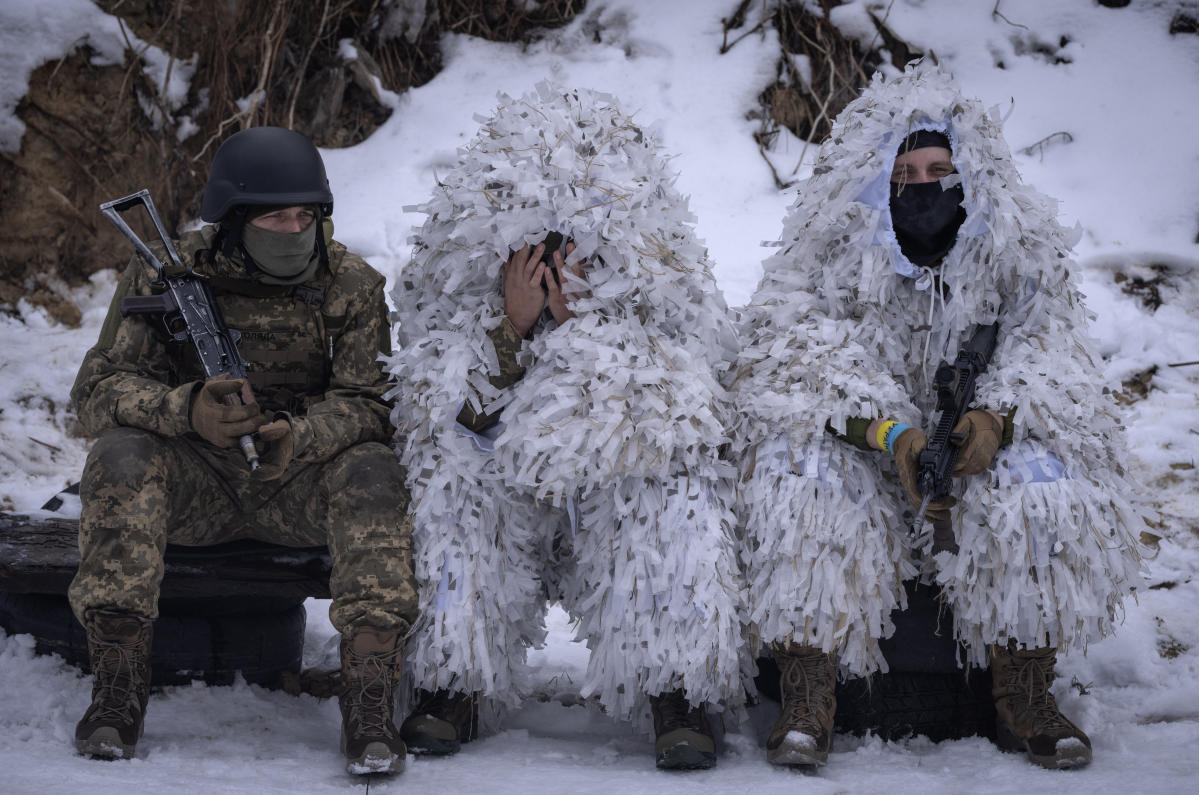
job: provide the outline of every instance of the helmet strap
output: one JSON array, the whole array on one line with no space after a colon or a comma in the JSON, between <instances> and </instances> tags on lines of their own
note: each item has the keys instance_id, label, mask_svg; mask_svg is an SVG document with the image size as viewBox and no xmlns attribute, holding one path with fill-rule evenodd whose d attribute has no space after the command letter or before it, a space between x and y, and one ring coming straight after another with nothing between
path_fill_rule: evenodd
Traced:
<instances>
[{"instance_id":1,"label":"helmet strap","mask_svg":"<svg viewBox=\"0 0 1199 795\"><path fill-rule=\"evenodd\" d=\"M326 216L325 205L318 205L317 216L313 223L317 224L316 239L316 244L318 257L321 263L328 266L329 262L329 258L322 221Z\"/></svg>"},{"instance_id":2,"label":"helmet strap","mask_svg":"<svg viewBox=\"0 0 1199 795\"><path fill-rule=\"evenodd\" d=\"M220 226L222 238L220 249L222 254L227 258L232 258L237 251L244 250L242 243L243 228L246 222L246 206L237 206L223 219Z\"/></svg>"}]
</instances>

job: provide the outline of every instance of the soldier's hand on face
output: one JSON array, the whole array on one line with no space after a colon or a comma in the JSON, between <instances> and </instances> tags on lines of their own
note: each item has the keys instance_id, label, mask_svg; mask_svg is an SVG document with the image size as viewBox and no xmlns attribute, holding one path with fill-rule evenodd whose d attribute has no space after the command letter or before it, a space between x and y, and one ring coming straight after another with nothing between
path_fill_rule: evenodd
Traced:
<instances>
[{"instance_id":1,"label":"soldier's hand on face","mask_svg":"<svg viewBox=\"0 0 1199 795\"><path fill-rule=\"evenodd\" d=\"M556 321L561 325L571 318L575 317L575 313L568 308L567 300L559 280L547 275L546 281L547 301L551 312ZM565 274L569 273L577 279L582 279L584 266L582 261L576 263L566 270L564 257L560 251L553 251L553 257L555 266L559 274L563 274L561 281L565 282ZM566 253L568 257L576 247L569 241L566 245ZM577 289L571 294L577 298L580 294Z\"/></svg>"},{"instance_id":2,"label":"soldier's hand on face","mask_svg":"<svg viewBox=\"0 0 1199 795\"><path fill-rule=\"evenodd\" d=\"M548 276L547 267L541 260L545 244L538 244L532 251L527 244L510 256L504 267L504 309L509 320L520 335L524 336L536 321L545 307L546 293L541 286L541 279Z\"/></svg>"},{"instance_id":3,"label":"soldier's hand on face","mask_svg":"<svg viewBox=\"0 0 1199 795\"><path fill-rule=\"evenodd\" d=\"M294 454L294 440L291 425L286 419L277 419L260 427L256 434L256 439L259 443L260 455L260 466L254 473L260 478L266 480L275 480L282 476Z\"/></svg>"},{"instance_id":4,"label":"soldier's hand on face","mask_svg":"<svg viewBox=\"0 0 1199 795\"><path fill-rule=\"evenodd\" d=\"M896 464L902 484L912 505L918 510L924 499L918 487L919 457L927 445L927 440L923 432L916 428L909 428L901 433L892 444ZM924 516L930 521L947 520L949 516L949 509L957 502L952 496L930 501Z\"/></svg>"},{"instance_id":5,"label":"soldier's hand on face","mask_svg":"<svg viewBox=\"0 0 1199 795\"><path fill-rule=\"evenodd\" d=\"M189 417L192 429L209 443L222 448L234 447L241 436L252 433L262 424L261 411L245 379L231 379L226 373L207 379L191 399Z\"/></svg>"},{"instance_id":6,"label":"soldier's hand on face","mask_svg":"<svg viewBox=\"0 0 1199 795\"><path fill-rule=\"evenodd\" d=\"M988 411L975 409L967 412L953 430L953 434L964 436L961 441L950 440L960 448L951 476L956 477L978 474L989 468L1000 446L1004 431L1003 419Z\"/></svg>"}]
</instances>

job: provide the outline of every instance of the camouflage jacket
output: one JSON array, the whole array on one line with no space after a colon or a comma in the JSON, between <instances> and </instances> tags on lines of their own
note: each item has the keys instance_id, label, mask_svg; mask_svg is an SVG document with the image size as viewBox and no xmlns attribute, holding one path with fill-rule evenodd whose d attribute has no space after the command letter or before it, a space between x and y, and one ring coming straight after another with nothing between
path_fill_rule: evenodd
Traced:
<instances>
[{"instance_id":1,"label":"camouflage jacket","mask_svg":"<svg viewBox=\"0 0 1199 795\"><path fill-rule=\"evenodd\" d=\"M248 378L265 415L284 413L292 425L297 462L325 461L354 444L370 441L389 442L393 432L383 395L388 387L378 356L391 351L390 327L384 296L384 277L338 242L328 241L329 263L303 284L294 286L269 285L256 280L243 265L210 250L216 227L208 226L184 236L176 245L183 262L209 278L226 325L242 334L238 347L248 364ZM166 332L159 317L147 315L120 316L119 305L123 296L151 295L158 289L154 270L135 256L119 283L97 344L86 354L70 396L85 430L94 435L114 426L133 426L171 437L191 433L189 414L191 397L205 377L190 342L175 342Z\"/></svg>"},{"instance_id":2,"label":"camouflage jacket","mask_svg":"<svg viewBox=\"0 0 1199 795\"><path fill-rule=\"evenodd\" d=\"M504 389L520 381L525 373L525 369L518 364L517 357L522 345L522 338L506 315L499 325L486 333L494 346L500 368L498 373L489 376L489 382L497 389ZM500 411L489 413L484 410L476 411L468 400L461 410L457 418L458 423L477 433L495 424L499 420Z\"/></svg>"}]
</instances>

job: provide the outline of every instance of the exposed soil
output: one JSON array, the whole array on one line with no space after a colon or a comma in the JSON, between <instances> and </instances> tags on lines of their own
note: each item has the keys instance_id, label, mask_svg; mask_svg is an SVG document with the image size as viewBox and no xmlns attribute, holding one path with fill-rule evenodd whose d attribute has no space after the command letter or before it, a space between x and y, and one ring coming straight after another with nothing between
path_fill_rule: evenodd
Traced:
<instances>
[{"instance_id":1,"label":"exposed soil","mask_svg":"<svg viewBox=\"0 0 1199 795\"><path fill-rule=\"evenodd\" d=\"M563 25L584 9L585 0L549 0L526 8L483 0L413 0L385 5L381 0L230 0L221 4L196 0L96 0L102 9L121 18L133 36L172 55L172 69L184 61L195 65L186 100L173 109L143 71L141 54L128 49L123 66L96 66L86 45L36 70L16 113L27 127L18 153L0 152L0 248L0 311L12 313L21 297L46 308L52 317L67 325L78 325L80 313L55 288L83 283L95 271L122 265L129 257L129 245L98 211L99 203L148 187L169 230L198 215L200 196L212 156L224 137L251 126L276 125L301 131L323 147L353 146L368 137L391 114L378 89L399 93L429 81L441 68L440 36L448 30L500 41L531 41L546 28ZM354 54L347 54L342 41L352 41Z\"/></svg>"}]
</instances>

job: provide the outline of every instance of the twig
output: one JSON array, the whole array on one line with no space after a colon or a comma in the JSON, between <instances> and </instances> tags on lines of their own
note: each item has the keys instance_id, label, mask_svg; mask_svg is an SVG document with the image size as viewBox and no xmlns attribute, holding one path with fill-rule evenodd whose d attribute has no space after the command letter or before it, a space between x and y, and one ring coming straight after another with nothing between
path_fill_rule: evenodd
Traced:
<instances>
[{"instance_id":1,"label":"twig","mask_svg":"<svg viewBox=\"0 0 1199 795\"><path fill-rule=\"evenodd\" d=\"M1030 156L1036 151L1043 160L1045 151L1049 144L1055 139L1059 138L1065 143L1073 143L1074 139L1070 133L1065 131L1059 131L1049 135L1038 141L1018 151L1022 154Z\"/></svg>"},{"instance_id":2,"label":"twig","mask_svg":"<svg viewBox=\"0 0 1199 795\"><path fill-rule=\"evenodd\" d=\"M730 43L726 40L729 27L724 27L724 40L719 51L720 54L725 54L743 39L762 29L766 23L772 19L776 12L764 15L757 25L738 37ZM746 2L741 5L738 9L739 13L750 3ZM735 13L734 17L738 16Z\"/></svg>"},{"instance_id":3,"label":"twig","mask_svg":"<svg viewBox=\"0 0 1199 795\"><path fill-rule=\"evenodd\" d=\"M997 17L1010 25L1027 30L1029 30L1028 26L1018 23L1013 22L999 11L999 7L1002 0L996 0L992 13L993 18Z\"/></svg>"},{"instance_id":4,"label":"twig","mask_svg":"<svg viewBox=\"0 0 1199 795\"><path fill-rule=\"evenodd\" d=\"M1174 363L1171 363L1166 366L1170 367L1182 367L1199 365L1199 360L1194 361Z\"/></svg>"},{"instance_id":5,"label":"twig","mask_svg":"<svg viewBox=\"0 0 1199 795\"><path fill-rule=\"evenodd\" d=\"M296 70L296 80L290 101L287 117L287 129L294 129L294 116L296 104L304 81L304 76L307 66L316 47L319 42L328 18L329 8L329 0L325 0L321 17L311 43L303 59Z\"/></svg>"},{"instance_id":6,"label":"twig","mask_svg":"<svg viewBox=\"0 0 1199 795\"><path fill-rule=\"evenodd\" d=\"M31 436L27 436L30 440L51 450L55 452L62 452L61 448L58 447L35 438Z\"/></svg>"},{"instance_id":7,"label":"twig","mask_svg":"<svg viewBox=\"0 0 1199 795\"><path fill-rule=\"evenodd\" d=\"M728 32L744 25L746 12L752 0L741 0L731 17L721 18L723 34L722 43L719 53L723 54L729 50L728 39Z\"/></svg>"},{"instance_id":8,"label":"twig","mask_svg":"<svg viewBox=\"0 0 1199 795\"><path fill-rule=\"evenodd\" d=\"M217 141L223 139L225 130L230 125L240 123L244 128L256 112L261 99L265 95L274 59L274 52L277 47L275 28L283 8L283 0L277 0L269 23L263 37L264 41L262 61L262 66L259 71L259 82L250 94L251 99L245 111L240 111L221 121L215 133L209 137L196 155L191 159L197 163L204 155L210 146Z\"/></svg>"},{"instance_id":9,"label":"twig","mask_svg":"<svg viewBox=\"0 0 1199 795\"><path fill-rule=\"evenodd\" d=\"M758 147L759 153L767 164L777 187L780 191L790 187L791 183L784 183L780 178L773 164L767 155L764 147L759 140Z\"/></svg>"}]
</instances>

